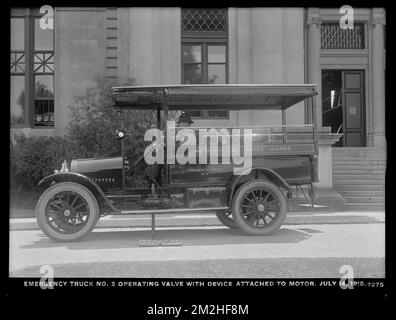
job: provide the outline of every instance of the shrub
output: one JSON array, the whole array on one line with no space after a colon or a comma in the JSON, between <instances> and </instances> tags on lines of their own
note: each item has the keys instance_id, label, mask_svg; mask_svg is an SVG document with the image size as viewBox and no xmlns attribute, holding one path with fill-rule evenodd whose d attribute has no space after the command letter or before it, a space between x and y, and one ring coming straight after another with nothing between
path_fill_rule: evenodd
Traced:
<instances>
[{"instance_id":1,"label":"shrub","mask_svg":"<svg viewBox=\"0 0 396 320\"><path fill-rule=\"evenodd\" d=\"M121 143L115 139L115 131L120 128L121 119L120 116L112 106L111 91L111 87L120 85L116 81L97 79L95 85L87 90L83 95L76 97L76 105L71 107L72 115L72 119L66 129L66 138L71 144L74 158L121 156ZM127 151L132 160L133 160L144 151L145 143L143 139L144 133L155 121L155 114L151 111L134 111L130 110L125 113L125 127L130 135L125 141ZM134 81L130 80L128 85L132 85Z\"/></svg>"},{"instance_id":2,"label":"shrub","mask_svg":"<svg viewBox=\"0 0 396 320\"><path fill-rule=\"evenodd\" d=\"M64 138L56 137L46 137L42 136L34 137L27 137L23 134L15 136L15 144L11 146L10 155L11 164L10 168L11 174L11 182L14 188L23 186L31 190L35 190L38 182L47 175L54 173L54 169L60 169L63 161L65 160L69 161L71 157L71 151L68 143Z\"/></svg>"}]
</instances>

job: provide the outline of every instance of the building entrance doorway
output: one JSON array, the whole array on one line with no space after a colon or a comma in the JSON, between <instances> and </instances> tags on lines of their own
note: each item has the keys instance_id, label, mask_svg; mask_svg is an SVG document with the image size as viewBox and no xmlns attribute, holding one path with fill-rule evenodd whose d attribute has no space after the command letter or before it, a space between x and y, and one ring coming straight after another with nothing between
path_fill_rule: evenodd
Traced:
<instances>
[{"instance_id":1,"label":"building entrance doorway","mask_svg":"<svg viewBox=\"0 0 396 320\"><path fill-rule=\"evenodd\" d=\"M331 127L331 132L344 134L334 147L366 147L365 117L364 88L364 71L360 70L322 70L322 112L323 126L327 126Z\"/></svg>"}]
</instances>

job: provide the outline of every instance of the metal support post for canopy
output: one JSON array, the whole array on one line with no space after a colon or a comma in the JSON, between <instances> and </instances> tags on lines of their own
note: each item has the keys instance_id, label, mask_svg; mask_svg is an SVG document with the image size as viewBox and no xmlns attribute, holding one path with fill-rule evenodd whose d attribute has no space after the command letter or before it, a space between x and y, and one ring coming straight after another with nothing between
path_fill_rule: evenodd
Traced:
<instances>
[{"instance_id":1,"label":"metal support post for canopy","mask_svg":"<svg viewBox=\"0 0 396 320\"><path fill-rule=\"evenodd\" d=\"M154 239L155 235L155 213L152 213L151 216L151 239ZM155 186L153 182L151 185L151 193L152 197L156 197Z\"/></svg>"},{"instance_id":2,"label":"metal support post for canopy","mask_svg":"<svg viewBox=\"0 0 396 320\"><path fill-rule=\"evenodd\" d=\"M287 120L286 119L286 109L285 111L284 106L282 106L282 132L283 144L286 144L287 142L287 133L286 129L287 131L286 124Z\"/></svg>"},{"instance_id":3,"label":"metal support post for canopy","mask_svg":"<svg viewBox=\"0 0 396 320\"><path fill-rule=\"evenodd\" d=\"M122 189L124 193L124 191L126 186L126 182L125 163L125 144L124 140L126 139L121 139L121 147L122 165ZM121 112L122 112L121 117L121 128L124 129L125 129L125 113L126 113L124 109L122 109ZM124 199L122 202L122 204L123 208L124 208Z\"/></svg>"},{"instance_id":4,"label":"metal support post for canopy","mask_svg":"<svg viewBox=\"0 0 396 320\"><path fill-rule=\"evenodd\" d=\"M156 119L157 117L156 121L157 127L159 129L161 129L161 111L160 106L157 106L156 113Z\"/></svg>"},{"instance_id":5,"label":"metal support post for canopy","mask_svg":"<svg viewBox=\"0 0 396 320\"><path fill-rule=\"evenodd\" d=\"M318 128L316 112L316 107L315 98L313 95L311 98L312 113L312 117L313 131L314 147L315 155L318 155Z\"/></svg>"},{"instance_id":6,"label":"metal support post for canopy","mask_svg":"<svg viewBox=\"0 0 396 320\"><path fill-rule=\"evenodd\" d=\"M151 215L151 239L154 239L155 235L155 215L153 212Z\"/></svg>"},{"instance_id":7,"label":"metal support post for canopy","mask_svg":"<svg viewBox=\"0 0 396 320\"><path fill-rule=\"evenodd\" d=\"M167 143L167 139L168 119L168 99L169 93L167 89L165 88L163 91L163 100L164 120L164 140L166 145ZM165 170L165 183L167 184L169 181L169 169L168 160L165 154L165 159L166 159L164 168Z\"/></svg>"},{"instance_id":8,"label":"metal support post for canopy","mask_svg":"<svg viewBox=\"0 0 396 320\"><path fill-rule=\"evenodd\" d=\"M313 123L312 106L311 99L308 99L304 101L305 105L305 113L306 111L305 118L305 124L311 124Z\"/></svg>"},{"instance_id":9,"label":"metal support post for canopy","mask_svg":"<svg viewBox=\"0 0 396 320\"><path fill-rule=\"evenodd\" d=\"M308 186L308 192L311 202L311 207L314 208L315 194L314 187L312 183L311 182Z\"/></svg>"}]
</instances>

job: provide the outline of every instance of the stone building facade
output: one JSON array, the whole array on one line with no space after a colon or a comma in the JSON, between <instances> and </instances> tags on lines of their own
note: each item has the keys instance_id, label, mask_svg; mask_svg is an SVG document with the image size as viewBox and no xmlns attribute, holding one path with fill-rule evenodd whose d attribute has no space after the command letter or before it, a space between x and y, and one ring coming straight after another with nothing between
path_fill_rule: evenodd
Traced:
<instances>
[{"instance_id":1,"label":"stone building facade","mask_svg":"<svg viewBox=\"0 0 396 320\"><path fill-rule=\"evenodd\" d=\"M133 78L138 85L197 83L270 83L274 84L313 83L318 86L317 113L320 136L320 188L332 190L332 146L347 148L385 148L385 10L381 8L354 8L354 29L342 30L339 25L341 16L339 8L236 8L214 9L152 8L85 8L58 7L53 9L53 29L41 29L39 21L43 15L38 9L20 8L11 10L11 133L23 132L29 135L62 136L70 119L69 106L75 104L75 97L79 96L99 78L108 78L124 83ZM260 111L204 112L198 111L193 114L196 125L252 125L281 123L279 115ZM309 122L312 116L303 102L287 110L287 124L303 124Z\"/></svg>"}]
</instances>

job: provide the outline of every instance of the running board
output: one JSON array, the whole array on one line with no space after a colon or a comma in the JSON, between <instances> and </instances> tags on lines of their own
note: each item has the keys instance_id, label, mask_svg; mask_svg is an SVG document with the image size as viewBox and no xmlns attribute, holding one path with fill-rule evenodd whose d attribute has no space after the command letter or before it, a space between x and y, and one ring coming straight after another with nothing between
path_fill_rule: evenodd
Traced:
<instances>
[{"instance_id":1,"label":"running board","mask_svg":"<svg viewBox=\"0 0 396 320\"><path fill-rule=\"evenodd\" d=\"M178 213L185 212L210 211L227 210L230 208L225 206L226 207L220 207L200 208L185 208L165 209L157 209L149 210L151 209L145 210L121 210L121 214L150 214L171 213Z\"/></svg>"}]
</instances>

